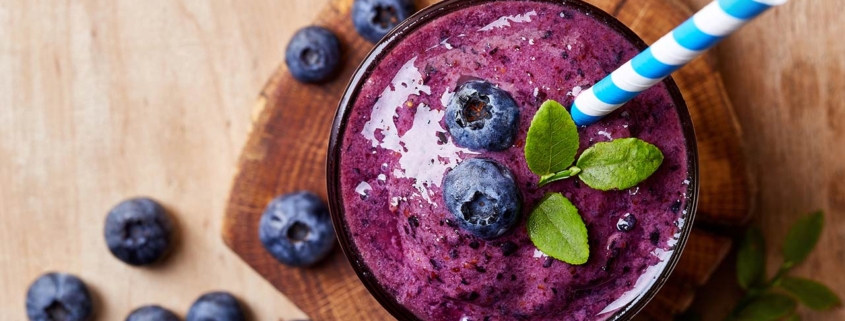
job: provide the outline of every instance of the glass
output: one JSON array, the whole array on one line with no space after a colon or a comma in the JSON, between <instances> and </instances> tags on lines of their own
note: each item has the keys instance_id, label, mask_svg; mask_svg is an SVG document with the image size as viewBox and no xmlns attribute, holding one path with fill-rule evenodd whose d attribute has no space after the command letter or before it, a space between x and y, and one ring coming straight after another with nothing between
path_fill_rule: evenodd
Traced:
<instances>
[{"instance_id":1,"label":"glass","mask_svg":"<svg viewBox=\"0 0 845 321\"><path fill-rule=\"evenodd\" d=\"M397 302L395 298L380 285L361 258L346 225L342 195L340 189L340 164L342 136L348 122L350 111L359 93L362 82L366 80L370 72L393 47L414 31L441 16L466 8L500 0L445 0L420 11L403 22L374 47L355 72L342 97L333 123L327 159L327 183L332 220L342 249L357 275L368 290L385 309L399 320L419 320L412 312ZM665 84L677 109L687 146L687 155L689 174L691 183L688 190L690 196L685 209L686 214L681 216L678 223L683 225L678 241L664 268L646 291L611 315L607 320L630 320L654 297L670 275L681 256L685 244L691 232L698 201L699 182L698 161L694 130L687 107L677 86L671 78L667 78ZM636 45L640 51L648 47L634 32L609 14L587 3L577 0L570 0L565 3L595 17ZM537 2L544 2L560 4L560 0L530 0Z\"/></svg>"}]
</instances>

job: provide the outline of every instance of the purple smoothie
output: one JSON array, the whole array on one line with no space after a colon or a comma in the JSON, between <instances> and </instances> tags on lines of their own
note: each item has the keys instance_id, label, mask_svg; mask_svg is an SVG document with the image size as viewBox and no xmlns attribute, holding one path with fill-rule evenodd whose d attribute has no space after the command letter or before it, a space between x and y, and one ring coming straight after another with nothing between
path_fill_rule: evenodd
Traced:
<instances>
[{"instance_id":1,"label":"purple smoothie","mask_svg":"<svg viewBox=\"0 0 845 321\"><path fill-rule=\"evenodd\" d=\"M598 142L634 136L659 147L666 159L654 175L630 190L604 192L592 189L573 178L537 188L538 177L529 171L522 152L526 133L534 114L543 101L553 98L568 107L582 88L586 89L639 52L635 43L594 16L581 12L581 6L527 1L500 1L452 12L423 25L392 48L365 78L348 112L348 122L339 134L339 187L346 231L362 261L379 285L421 320L599 320L609 318L648 289L665 266L680 236L691 190L688 148L677 107L663 82L597 123L580 129L581 151ZM523 200L521 219L514 230L492 241L483 241L458 228L442 200L441 185L444 174L463 160L475 157L485 157L498 161L513 172ZM512 147L504 151L479 153L455 145L444 125L445 105L460 82L474 78L486 80L509 92L521 109L519 132ZM562 192L580 211L589 233L590 258L585 265L572 265L544 256L530 241L524 224L529 213L546 192ZM624 233L616 228L619 220L628 213L637 219L633 229ZM516 245L516 251L503 251Z\"/></svg>"}]
</instances>

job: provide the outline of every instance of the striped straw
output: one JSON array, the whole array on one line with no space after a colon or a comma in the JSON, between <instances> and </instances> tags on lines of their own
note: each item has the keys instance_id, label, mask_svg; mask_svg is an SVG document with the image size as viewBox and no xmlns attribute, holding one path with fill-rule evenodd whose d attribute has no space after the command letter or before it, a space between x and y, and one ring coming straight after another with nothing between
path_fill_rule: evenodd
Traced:
<instances>
[{"instance_id":1,"label":"striped straw","mask_svg":"<svg viewBox=\"0 0 845 321\"><path fill-rule=\"evenodd\" d=\"M578 126L592 124L621 106L643 91L656 84L742 26L768 9L784 3L789 0L715 0L689 19L606 77L576 97L570 113Z\"/></svg>"}]
</instances>

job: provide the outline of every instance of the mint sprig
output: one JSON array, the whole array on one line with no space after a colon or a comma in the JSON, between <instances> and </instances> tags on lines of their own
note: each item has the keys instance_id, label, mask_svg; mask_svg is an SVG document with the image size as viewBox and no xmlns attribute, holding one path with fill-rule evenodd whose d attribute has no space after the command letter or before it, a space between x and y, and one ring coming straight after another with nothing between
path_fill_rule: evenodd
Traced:
<instances>
[{"instance_id":1,"label":"mint sprig","mask_svg":"<svg viewBox=\"0 0 845 321\"><path fill-rule=\"evenodd\" d=\"M800 320L795 311L799 302L813 310L825 310L841 305L841 301L837 294L821 283L804 278L792 277L787 275L795 265L803 261L812 252L823 230L824 215L820 210L799 219L787 234L783 248L784 260L777 272L771 279L765 280L765 241L759 229L755 228L749 229L739 248L737 260L737 278L741 287L747 290L745 297L739 301L732 312L724 319L732 321L755 321Z\"/></svg>"},{"instance_id":2,"label":"mint sprig","mask_svg":"<svg viewBox=\"0 0 845 321\"><path fill-rule=\"evenodd\" d=\"M579 135L570 115L562 105L555 101L550 100L543 103L535 115L527 134L524 152L529 169L540 177L538 185L542 186L555 181L565 179L579 175L584 183L593 188L601 190L626 189L634 186L652 175L662 163L663 155L656 146L636 138L619 139L609 142L598 143L583 152L575 166L571 166L579 147Z\"/></svg>"},{"instance_id":3,"label":"mint sprig","mask_svg":"<svg viewBox=\"0 0 845 321\"><path fill-rule=\"evenodd\" d=\"M600 190L626 189L632 187L651 176L663 162L663 155L657 147L636 138L625 138L596 144L582 153L575 166L572 166L579 149L580 139L576 126L567 110L559 103L549 99L541 105L531 122L527 135L524 151L527 165L531 171L540 177L538 185L542 186L548 183L577 176L588 186ZM576 207L565 197L559 193L547 194L532 212L528 219L528 230L531 240L538 249L550 256L573 265L585 264L589 257L589 249L586 227Z\"/></svg>"},{"instance_id":4,"label":"mint sprig","mask_svg":"<svg viewBox=\"0 0 845 321\"><path fill-rule=\"evenodd\" d=\"M548 193L532 212L528 219L527 228L529 236L536 247L545 254L570 264L577 265L586 263L589 257L589 247L586 227L576 207L565 197L559 193Z\"/></svg>"}]
</instances>

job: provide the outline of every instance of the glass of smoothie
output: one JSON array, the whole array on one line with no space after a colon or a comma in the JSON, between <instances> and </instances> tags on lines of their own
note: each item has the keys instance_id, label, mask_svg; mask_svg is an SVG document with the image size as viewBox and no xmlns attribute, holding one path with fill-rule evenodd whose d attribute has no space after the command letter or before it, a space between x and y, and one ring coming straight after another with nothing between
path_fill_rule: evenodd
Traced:
<instances>
[{"instance_id":1,"label":"glass of smoothie","mask_svg":"<svg viewBox=\"0 0 845 321\"><path fill-rule=\"evenodd\" d=\"M573 0L447 0L423 10L404 22L376 46L354 75L340 103L332 131L327 161L329 196L332 217L342 249L365 286L392 315L401 320L629 320L657 293L678 260L691 229L697 201L698 171L695 137L688 110L675 83L669 77L594 125L579 128L580 152L597 143L635 136L660 148L665 158L653 176L626 190L598 191L573 178L538 187L538 177L529 170L523 152L527 132L536 111L549 98L569 107L575 97L646 47L645 43L619 21L589 4ZM520 203L514 223L486 238L470 232L444 201L444 177L458 165L477 157L494 164L516 187ZM587 228L590 256L585 264L572 265L547 256L532 243L525 224L530 211L549 192L561 193L576 206ZM455 95L466 95L481 110L498 99L489 92L504 93L517 108L512 140L498 139L499 147L488 150L469 147L450 134L446 107L455 101Z\"/></svg>"}]
</instances>

